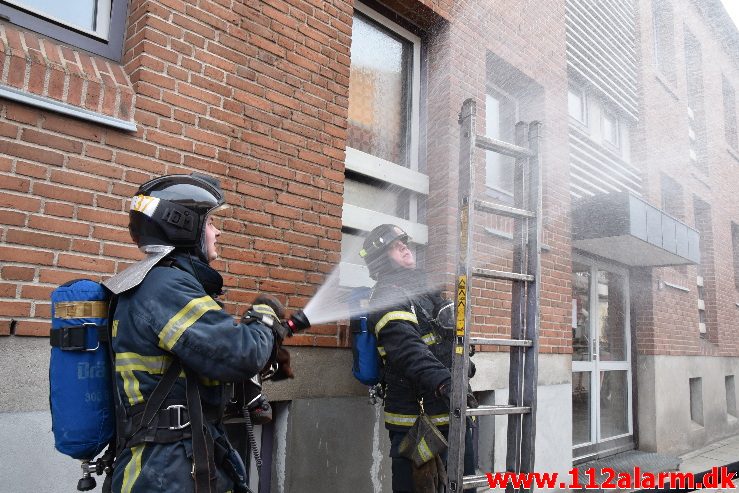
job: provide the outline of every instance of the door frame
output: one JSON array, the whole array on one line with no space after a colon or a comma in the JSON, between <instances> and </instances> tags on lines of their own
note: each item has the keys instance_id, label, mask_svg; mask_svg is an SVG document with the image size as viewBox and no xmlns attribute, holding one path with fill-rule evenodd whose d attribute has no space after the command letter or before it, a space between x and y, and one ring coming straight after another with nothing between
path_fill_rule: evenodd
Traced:
<instances>
[{"instance_id":1,"label":"door frame","mask_svg":"<svg viewBox=\"0 0 739 493\"><path fill-rule=\"evenodd\" d=\"M630 285L629 271L626 267L603 260L579 254L573 252L572 261L586 265L590 268L589 295L589 310L591 315L589 322L589 333L591 361L572 361L572 373L585 372L590 374L591 403L590 407L591 441L572 446L573 462L580 462L597 457L605 456L634 448L635 437L634 432L633 382L631 327ZM625 342L624 349L625 361L608 361L604 362L600 360L600 342L597 336L598 296L598 283L597 274L598 270L611 272L622 276L624 325L623 331ZM601 410L600 401L601 381L600 374L604 371L626 371L628 432L601 440L600 418Z\"/></svg>"}]
</instances>

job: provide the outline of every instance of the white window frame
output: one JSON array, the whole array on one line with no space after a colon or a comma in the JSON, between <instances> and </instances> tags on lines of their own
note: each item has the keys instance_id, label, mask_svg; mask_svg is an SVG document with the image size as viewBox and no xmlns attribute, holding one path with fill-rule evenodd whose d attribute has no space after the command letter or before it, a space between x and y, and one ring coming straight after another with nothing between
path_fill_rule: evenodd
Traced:
<instances>
[{"instance_id":1,"label":"white window frame","mask_svg":"<svg viewBox=\"0 0 739 493\"><path fill-rule=\"evenodd\" d=\"M72 25L26 4L21 0L0 0L0 16L5 18L11 23L57 40L64 43L116 61L121 60L128 8L128 0L98 0L103 4L97 15L97 24L99 28L94 31L86 30L78 26Z\"/></svg>"},{"instance_id":2,"label":"white window frame","mask_svg":"<svg viewBox=\"0 0 739 493\"><path fill-rule=\"evenodd\" d=\"M514 110L513 125L519 120L519 102L517 98L492 83L488 83L486 89L486 106L485 110L486 118L488 117L487 97L492 96L499 101L499 106L502 99L513 105ZM487 182L487 154L490 153L496 154L492 151L486 151L486 162L485 185L487 193L497 199L512 203L513 199L513 190L506 190L498 184L491 184ZM493 136L490 134L486 123L485 136L505 141L499 136ZM498 153L496 153L502 159L507 157ZM514 144L515 137L510 143Z\"/></svg>"},{"instance_id":3,"label":"white window frame","mask_svg":"<svg viewBox=\"0 0 739 493\"><path fill-rule=\"evenodd\" d=\"M608 110L607 108L603 107L601 111L601 129L602 139L604 143L620 151L621 147L621 132L619 119L614 112ZM605 131L605 124L606 120L610 120L615 136L615 141L610 139L613 135Z\"/></svg>"},{"instance_id":4,"label":"white window frame","mask_svg":"<svg viewBox=\"0 0 739 493\"><path fill-rule=\"evenodd\" d=\"M409 234L414 244L423 245L428 244L428 226L419 222L417 194L429 195L429 180L427 175L419 171L421 49L421 38L363 4L356 2L355 10L403 38L412 44L413 51L409 125L410 137L408 168L347 146L346 151L345 169L372 178L381 182L398 186L410 191L409 218L405 219L344 203L342 214L342 226L354 230L366 232L383 223L397 224ZM369 286L373 283L365 266L342 261L339 267L340 285L348 287Z\"/></svg>"},{"instance_id":5,"label":"white window frame","mask_svg":"<svg viewBox=\"0 0 739 493\"><path fill-rule=\"evenodd\" d=\"M588 102L585 91L578 87L568 87L568 114L571 122L573 122L583 127L587 128L588 124ZM570 94L580 97L582 110L581 109L581 114L582 120L570 114L569 107L569 102Z\"/></svg>"}]
</instances>

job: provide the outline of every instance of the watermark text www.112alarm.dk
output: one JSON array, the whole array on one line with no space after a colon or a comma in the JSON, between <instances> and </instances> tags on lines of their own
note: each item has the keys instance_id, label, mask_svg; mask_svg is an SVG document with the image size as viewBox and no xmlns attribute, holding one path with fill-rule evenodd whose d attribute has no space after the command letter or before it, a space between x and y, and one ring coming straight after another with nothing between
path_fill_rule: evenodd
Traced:
<instances>
[{"instance_id":1,"label":"watermark text www.112alarm.dk","mask_svg":"<svg viewBox=\"0 0 739 493\"><path fill-rule=\"evenodd\" d=\"M487 480L490 488L504 488L510 485L515 488L564 489L643 489L666 488L696 489L735 488L734 479L735 473L728 471L726 467L714 467L701 477L689 472L678 472L674 471L654 473L647 471L642 471L639 467L635 467L629 472L620 472L610 468L602 468L599 472L593 468L588 468L582 471L574 468L569 471L567 477L561 477L557 472L547 473L543 472L521 473L504 472L486 473Z\"/></svg>"}]
</instances>

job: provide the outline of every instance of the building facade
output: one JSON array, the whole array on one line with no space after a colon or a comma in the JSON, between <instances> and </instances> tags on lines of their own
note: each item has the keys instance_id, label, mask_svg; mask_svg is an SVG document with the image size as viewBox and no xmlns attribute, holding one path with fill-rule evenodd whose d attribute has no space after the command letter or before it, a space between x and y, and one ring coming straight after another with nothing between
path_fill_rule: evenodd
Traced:
<instances>
[{"instance_id":1,"label":"building facade","mask_svg":"<svg viewBox=\"0 0 739 493\"><path fill-rule=\"evenodd\" d=\"M75 463L52 451L47 395L49 294L58 284L81 277L105 279L141 258L127 232L129 200L141 182L160 174L200 171L219 177L232 207L221 220L221 259L214 265L225 274L226 308L236 315L260 292L277 295L290 311L304 307L327 281L344 290L372 284L358 255L363 235L379 223L394 222L410 233L415 251L432 279L449 289L456 267L459 112L465 99L475 100L477 133L513 142L516 121L542 121L543 219L536 470L565 473L575 464L632 449L677 454L738 431L735 380L739 366L736 342L739 275L739 210L732 200L738 155L735 90L739 85L739 34L718 0L563 0L559 1L347 0L199 0L99 0L59 10L52 1L10 0L0 2L2 53L0 87L0 435L9 446L0 453L3 474L37 490L64 491L78 475ZM266 387L275 405L275 421L259 430L264 458L260 491L389 491L388 445L380 408L366 404L366 388L353 381L346 320L329 321L289 340L297 379ZM472 286L474 334L510 334L510 284L482 280ZM490 152L476 156L476 194L508 205L513 198L512 160ZM508 352L487 350L473 357L479 371L471 383L482 403L507 403ZM478 263L510 269L511 223L494 217L476 224L475 245ZM478 466L481 471L504 470L506 419L484 417L478 425ZM20 457L46 456L44 480Z\"/></svg>"}]
</instances>

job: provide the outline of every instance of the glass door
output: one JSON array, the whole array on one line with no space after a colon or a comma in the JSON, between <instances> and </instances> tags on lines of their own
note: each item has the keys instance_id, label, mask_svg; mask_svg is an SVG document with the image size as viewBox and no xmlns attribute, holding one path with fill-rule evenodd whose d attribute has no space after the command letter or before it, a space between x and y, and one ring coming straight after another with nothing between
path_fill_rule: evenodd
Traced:
<instances>
[{"instance_id":1,"label":"glass door","mask_svg":"<svg viewBox=\"0 0 739 493\"><path fill-rule=\"evenodd\" d=\"M620 268L576 257L573 261L572 282L572 328L573 346L572 369L573 373L572 388L573 458L583 458L620 451L633 445L633 424L631 399L630 334L628 283L628 272Z\"/></svg>"}]
</instances>

